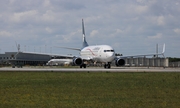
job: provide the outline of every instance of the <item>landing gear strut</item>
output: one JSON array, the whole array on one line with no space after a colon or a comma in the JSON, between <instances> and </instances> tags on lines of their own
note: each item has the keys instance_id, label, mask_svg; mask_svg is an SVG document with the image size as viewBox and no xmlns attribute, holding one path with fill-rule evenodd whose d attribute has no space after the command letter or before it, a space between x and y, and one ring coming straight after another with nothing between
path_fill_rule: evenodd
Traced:
<instances>
[{"instance_id":1,"label":"landing gear strut","mask_svg":"<svg viewBox=\"0 0 180 108\"><path fill-rule=\"evenodd\" d=\"M107 69L111 68L111 63L106 63L108 64L104 64L104 68L109 68Z\"/></svg>"}]
</instances>

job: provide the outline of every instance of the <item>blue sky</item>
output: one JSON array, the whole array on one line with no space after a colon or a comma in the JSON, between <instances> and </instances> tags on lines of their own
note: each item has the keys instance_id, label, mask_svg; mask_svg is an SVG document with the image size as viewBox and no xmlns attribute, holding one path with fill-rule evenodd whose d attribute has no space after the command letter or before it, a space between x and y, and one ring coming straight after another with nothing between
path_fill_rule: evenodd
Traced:
<instances>
[{"instance_id":1,"label":"blue sky","mask_svg":"<svg viewBox=\"0 0 180 108\"><path fill-rule=\"evenodd\" d=\"M159 52L162 52L162 47L165 42L166 48L165 57L180 57L180 10L180 0L72 0L4 0L0 0L0 53L11 51L17 51L15 41L21 45L21 51L40 52L44 53L69 54L73 54L78 55L78 52L69 50L60 49L53 46L61 46L74 47L81 48L82 42L82 26L81 22L82 18L84 19L86 36L87 40L90 45L108 44L114 48L116 52L126 55L147 54L156 52L156 44L160 45L159 46Z\"/></svg>"}]
</instances>

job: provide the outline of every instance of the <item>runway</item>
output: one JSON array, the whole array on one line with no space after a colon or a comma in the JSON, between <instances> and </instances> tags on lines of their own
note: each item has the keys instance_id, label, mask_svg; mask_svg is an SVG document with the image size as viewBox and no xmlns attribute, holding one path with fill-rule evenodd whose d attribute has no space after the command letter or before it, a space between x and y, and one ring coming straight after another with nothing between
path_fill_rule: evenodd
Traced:
<instances>
[{"instance_id":1,"label":"runway","mask_svg":"<svg viewBox=\"0 0 180 108\"><path fill-rule=\"evenodd\" d=\"M0 68L0 72L180 72L180 68L171 68L155 67L149 67L151 68L143 67L113 67L110 69L105 69L101 67L88 67L84 69L85 68L79 69L81 68L63 68L47 67L30 67L16 68L6 67L2 67L4 68Z\"/></svg>"}]
</instances>

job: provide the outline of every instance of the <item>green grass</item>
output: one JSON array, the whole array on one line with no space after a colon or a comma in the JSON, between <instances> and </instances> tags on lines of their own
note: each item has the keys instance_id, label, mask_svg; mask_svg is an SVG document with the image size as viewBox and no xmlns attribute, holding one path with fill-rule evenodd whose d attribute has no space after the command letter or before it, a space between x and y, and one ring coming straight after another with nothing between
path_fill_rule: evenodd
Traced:
<instances>
[{"instance_id":1,"label":"green grass","mask_svg":"<svg viewBox=\"0 0 180 108\"><path fill-rule=\"evenodd\" d=\"M81 73L82 72L75 73L71 72L67 73L55 72L0 72L0 108L13 108L17 107L24 108L70 108L68 107L77 108L118 108L118 107L122 108L126 107L135 108L142 108L146 107L155 108L176 108L180 107L180 73L105 73L107 72Z\"/></svg>"}]
</instances>

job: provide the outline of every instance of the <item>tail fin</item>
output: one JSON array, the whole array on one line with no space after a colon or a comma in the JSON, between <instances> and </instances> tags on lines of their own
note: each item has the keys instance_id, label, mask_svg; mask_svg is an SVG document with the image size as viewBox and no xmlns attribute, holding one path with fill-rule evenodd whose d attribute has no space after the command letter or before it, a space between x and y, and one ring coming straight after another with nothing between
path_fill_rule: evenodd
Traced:
<instances>
[{"instance_id":1,"label":"tail fin","mask_svg":"<svg viewBox=\"0 0 180 108\"><path fill-rule=\"evenodd\" d=\"M84 22L82 18L82 28L83 40L82 48L89 46L87 42L86 41L85 35Z\"/></svg>"}]
</instances>

